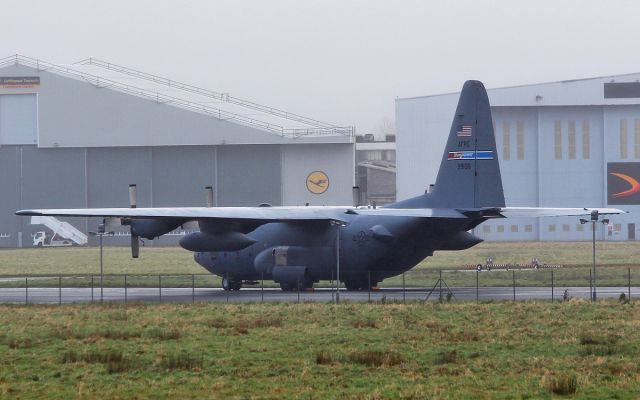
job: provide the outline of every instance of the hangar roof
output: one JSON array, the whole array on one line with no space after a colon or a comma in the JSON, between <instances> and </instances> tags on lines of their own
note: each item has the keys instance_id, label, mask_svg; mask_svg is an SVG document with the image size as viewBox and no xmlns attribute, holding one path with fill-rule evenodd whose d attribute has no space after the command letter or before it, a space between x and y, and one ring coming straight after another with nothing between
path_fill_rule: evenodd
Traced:
<instances>
[{"instance_id":1,"label":"hangar roof","mask_svg":"<svg viewBox=\"0 0 640 400\"><path fill-rule=\"evenodd\" d=\"M640 73L632 73L628 74L616 75L562 81L487 89L490 102L492 107L509 106L571 106L640 104ZM460 92L397 99L398 102L420 99L438 101L451 97L457 98Z\"/></svg>"},{"instance_id":2,"label":"hangar roof","mask_svg":"<svg viewBox=\"0 0 640 400\"><path fill-rule=\"evenodd\" d=\"M232 96L228 93L222 93L202 88L97 59L89 58L69 65L55 64L17 54L0 59L0 68L12 64L18 64L88 82L98 87L102 87L149 99L169 105L212 116L217 119L248 126L285 137L334 136L354 136L355 128L351 126L343 127L320 121Z\"/></svg>"}]
</instances>

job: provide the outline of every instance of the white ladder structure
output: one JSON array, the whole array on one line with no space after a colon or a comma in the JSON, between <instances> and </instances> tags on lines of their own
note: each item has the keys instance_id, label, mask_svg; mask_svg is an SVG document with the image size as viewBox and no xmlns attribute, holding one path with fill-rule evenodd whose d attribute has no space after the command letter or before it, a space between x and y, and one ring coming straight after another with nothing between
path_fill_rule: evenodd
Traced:
<instances>
[{"instance_id":1,"label":"white ladder structure","mask_svg":"<svg viewBox=\"0 0 640 400\"><path fill-rule=\"evenodd\" d=\"M79 245L86 245L89 237L67 222L60 221L54 217L44 216L31 216L31 225L40 224L44 225L48 228L53 231L53 236L58 235L66 239L68 239Z\"/></svg>"}]
</instances>

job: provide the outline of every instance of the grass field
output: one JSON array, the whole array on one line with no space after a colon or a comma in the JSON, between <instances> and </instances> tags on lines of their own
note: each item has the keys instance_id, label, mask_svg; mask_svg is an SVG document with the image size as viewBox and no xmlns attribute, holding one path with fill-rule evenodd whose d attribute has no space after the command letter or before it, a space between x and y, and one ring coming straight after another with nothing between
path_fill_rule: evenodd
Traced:
<instances>
[{"instance_id":1,"label":"grass field","mask_svg":"<svg viewBox=\"0 0 640 400\"><path fill-rule=\"evenodd\" d=\"M567 267L589 267L592 263L592 244L587 242L485 242L470 249L462 251L439 251L418 265L418 269L459 269L462 265L484 263L487 257L492 256L496 264L527 264L536 256L541 263L554 264L561 264ZM69 247L65 248L42 248L4 249L0 250L0 275L67 274L90 274L99 272L99 249L95 247ZM129 248L104 246L104 273L115 274L172 274L197 274L206 271L193 261L192 253L177 247L142 247L140 259L131 259ZM640 241L636 242L598 242L596 246L598 265L604 267L640 267Z\"/></svg>"},{"instance_id":2,"label":"grass field","mask_svg":"<svg viewBox=\"0 0 640 400\"><path fill-rule=\"evenodd\" d=\"M639 329L640 309L634 303L602 302L595 304L574 300L557 304L531 302L472 304L340 304L192 305L66 306L0 306L0 398L75 398L415 398L551 398L560 394L581 398L637 398L640 379L640 340Z\"/></svg>"},{"instance_id":3,"label":"grass field","mask_svg":"<svg viewBox=\"0 0 640 400\"><path fill-rule=\"evenodd\" d=\"M554 283L557 287L566 286L589 286L589 270L592 262L591 242L517 242L497 243L484 243L464 251L437 252L405 275L405 282L408 287L431 287L437 281L439 270L446 270L442 277L448 285L462 287L476 286L476 273L460 272L462 266L483 263L490 255L496 264L527 264L535 257L542 263L563 265L563 268L554 270ZM220 279L211 275L193 261L192 253L176 247L148 247L142 249L140 259L131 259L128 247L104 247L104 274L153 275L164 274L163 284L167 286L191 286L191 277L168 277L172 274L203 274L195 277L197 287L216 287L220 285ZM74 248L12 249L0 250L0 275L85 275L83 279L65 279L64 286L90 286L90 274L99 274L99 248ZM598 284L606 286L627 286L629 269L631 269L631 286L640 286L640 242L597 242ZM551 270L531 271L516 271L516 286L552 286ZM509 286L513 284L512 271L493 271L480 274L479 286ZM157 286L159 280L156 276L147 278L129 277L128 283L133 286ZM124 280L122 276L106 278L106 286L123 286ZM40 280L32 282L32 286L58 286L58 279ZM403 278L398 277L384 280L382 286L400 286ZM0 282L0 286L21 286L21 282ZM274 286L274 282L265 282L266 286ZM319 285L329 286L329 282L323 282Z\"/></svg>"}]
</instances>

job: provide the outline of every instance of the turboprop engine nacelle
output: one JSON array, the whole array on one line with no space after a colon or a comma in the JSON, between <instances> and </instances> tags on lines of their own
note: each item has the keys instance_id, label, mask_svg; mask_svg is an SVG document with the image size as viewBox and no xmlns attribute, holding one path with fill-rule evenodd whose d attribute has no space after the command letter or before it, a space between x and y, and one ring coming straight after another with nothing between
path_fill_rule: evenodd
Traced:
<instances>
[{"instance_id":1,"label":"turboprop engine nacelle","mask_svg":"<svg viewBox=\"0 0 640 400\"><path fill-rule=\"evenodd\" d=\"M256 240L240 232L206 233L208 232L197 232L186 235L179 242L180 246L187 250L195 252L228 251L239 251L253 244Z\"/></svg>"},{"instance_id":2,"label":"turboprop engine nacelle","mask_svg":"<svg viewBox=\"0 0 640 400\"><path fill-rule=\"evenodd\" d=\"M122 222L123 225L129 225L131 228L131 235L142 237L150 240L174 230L181 226L185 222L182 220L167 220L145 219L124 219Z\"/></svg>"}]
</instances>

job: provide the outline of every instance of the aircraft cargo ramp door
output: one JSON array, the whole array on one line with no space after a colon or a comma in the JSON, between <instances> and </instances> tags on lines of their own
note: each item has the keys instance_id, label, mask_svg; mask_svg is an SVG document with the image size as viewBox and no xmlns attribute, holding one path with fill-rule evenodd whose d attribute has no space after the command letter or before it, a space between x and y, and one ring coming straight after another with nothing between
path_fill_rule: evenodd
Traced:
<instances>
[{"instance_id":1,"label":"aircraft cargo ramp door","mask_svg":"<svg viewBox=\"0 0 640 400\"><path fill-rule=\"evenodd\" d=\"M54 217L44 216L31 216L31 225L40 224L44 225L53 232L53 236L59 236L63 238L68 239L79 245L86 245L89 237L67 222L60 221Z\"/></svg>"}]
</instances>

